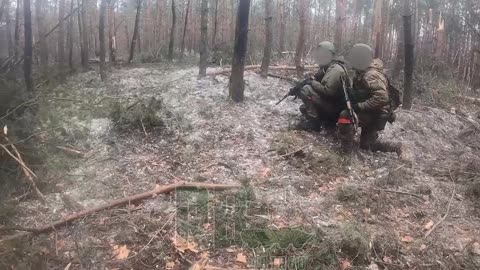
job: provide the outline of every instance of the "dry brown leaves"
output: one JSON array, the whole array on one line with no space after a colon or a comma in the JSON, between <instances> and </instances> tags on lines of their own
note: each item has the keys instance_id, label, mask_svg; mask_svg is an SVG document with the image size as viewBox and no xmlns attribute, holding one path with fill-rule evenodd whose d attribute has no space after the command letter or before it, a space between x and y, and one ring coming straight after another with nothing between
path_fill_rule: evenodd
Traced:
<instances>
[{"instance_id":1,"label":"dry brown leaves","mask_svg":"<svg viewBox=\"0 0 480 270\"><path fill-rule=\"evenodd\" d=\"M130 251L127 247L126 245L120 245L122 246L116 245L114 246L113 247L113 257L118 260L124 260L128 258Z\"/></svg>"}]
</instances>

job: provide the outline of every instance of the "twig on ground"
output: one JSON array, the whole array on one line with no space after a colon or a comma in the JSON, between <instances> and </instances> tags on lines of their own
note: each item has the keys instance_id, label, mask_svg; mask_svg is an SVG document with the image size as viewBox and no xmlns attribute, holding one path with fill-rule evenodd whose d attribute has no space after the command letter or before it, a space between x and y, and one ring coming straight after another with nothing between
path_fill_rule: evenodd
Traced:
<instances>
[{"instance_id":1,"label":"twig on ground","mask_svg":"<svg viewBox=\"0 0 480 270\"><path fill-rule=\"evenodd\" d=\"M171 184L157 187L152 190L127 197L111 201L111 202L78 212L69 215L55 222L36 228L27 229L35 234L47 233L60 227L68 224L75 220L85 217L97 212L104 210L137 202L153 197L157 195L172 192L178 189L185 189L192 188L219 191L242 187L238 185L215 184L192 182L181 182L179 183ZM10 240L17 238L15 236L9 237ZM18 238L24 236L24 234L18 234ZM0 240L1 244L4 240Z\"/></svg>"},{"instance_id":2,"label":"twig on ground","mask_svg":"<svg viewBox=\"0 0 480 270\"><path fill-rule=\"evenodd\" d=\"M16 155L16 156L11 152L8 149L5 145L1 144L0 143L0 147L4 149L6 153L12 157L19 164L27 179L30 183L35 191L40 200L44 202L46 201L45 197L38 188L34 180L34 178L38 178L37 177L33 171L27 167L27 166L23 161L20 154L16 148L12 143L11 146L14 151ZM8 143L9 141L8 139L5 135L5 137Z\"/></svg>"},{"instance_id":3,"label":"twig on ground","mask_svg":"<svg viewBox=\"0 0 480 270\"><path fill-rule=\"evenodd\" d=\"M36 96L36 97L30 100L28 100L22 103L17 106L11 111L9 112L5 115L1 117L0 116L0 120L2 120L14 113L15 111L24 106L30 106L36 103L36 101L39 97L40 96Z\"/></svg>"},{"instance_id":4,"label":"twig on ground","mask_svg":"<svg viewBox=\"0 0 480 270\"><path fill-rule=\"evenodd\" d=\"M71 154L75 156L82 157L83 157L84 153L78 150L71 148L64 147L60 146L56 146L56 148L65 152L68 154Z\"/></svg>"},{"instance_id":5,"label":"twig on ground","mask_svg":"<svg viewBox=\"0 0 480 270\"><path fill-rule=\"evenodd\" d=\"M386 189L372 188L373 190L377 191L381 191L389 193L394 193L404 195L412 196L420 199L425 200L421 195L413 193L401 191L391 190Z\"/></svg>"},{"instance_id":6,"label":"twig on ground","mask_svg":"<svg viewBox=\"0 0 480 270\"><path fill-rule=\"evenodd\" d=\"M456 186L452 179L453 184L453 188L452 193L449 200L446 212L445 213L440 220L435 223L432 227L424 236L424 238L427 238L441 223L445 220L448 215L449 214L452 202L455 195L456 190Z\"/></svg>"},{"instance_id":7,"label":"twig on ground","mask_svg":"<svg viewBox=\"0 0 480 270\"><path fill-rule=\"evenodd\" d=\"M308 147L308 145L306 146L304 146L298 149L288 153L284 154L279 157L283 158L288 157L299 153L304 150L304 149Z\"/></svg>"},{"instance_id":8,"label":"twig on ground","mask_svg":"<svg viewBox=\"0 0 480 270\"><path fill-rule=\"evenodd\" d=\"M280 80L285 80L291 83L295 84L299 81L294 78L289 77L275 74L273 73L268 73L268 76L275 78L282 79Z\"/></svg>"}]
</instances>

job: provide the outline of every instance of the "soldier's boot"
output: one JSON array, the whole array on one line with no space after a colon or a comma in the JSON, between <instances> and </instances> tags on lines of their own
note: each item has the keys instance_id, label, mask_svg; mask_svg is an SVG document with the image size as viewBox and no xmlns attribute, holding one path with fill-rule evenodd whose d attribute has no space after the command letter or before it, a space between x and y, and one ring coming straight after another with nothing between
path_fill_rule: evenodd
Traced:
<instances>
[{"instance_id":1,"label":"soldier's boot","mask_svg":"<svg viewBox=\"0 0 480 270\"><path fill-rule=\"evenodd\" d=\"M389 152L393 152L397 153L398 156L401 157L403 152L402 145L401 143L385 142L376 141L376 142L371 145L371 149L372 151Z\"/></svg>"},{"instance_id":2,"label":"soldier's boot","mask_svg":"<svg viewBox=\"0 0 480 270\"><path fill-rule=\"evenodd\" d=\"M306 116L302 119L295 125L295 129L299 130L310 131L320 131L321 127L321 126L320 122L316 119L312 118L308 116Z\"/></svg>"}]
</instances>

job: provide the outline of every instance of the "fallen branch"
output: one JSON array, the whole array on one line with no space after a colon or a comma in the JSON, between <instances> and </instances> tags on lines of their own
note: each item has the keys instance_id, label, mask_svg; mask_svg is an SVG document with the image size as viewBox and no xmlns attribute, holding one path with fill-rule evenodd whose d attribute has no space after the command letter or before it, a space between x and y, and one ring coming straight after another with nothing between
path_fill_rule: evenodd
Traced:
<instances>
[{"instance_id":1,"label":"fallen branch","mask_svg":"<svg viewBox=\"0 0 480 270\"><path fill-rule=\"evenodd\" d=\"M15 145L11 144L10 145L14 151L16 155L16 156L11 152L9 151L7 147L0 143L0 147L4 149L6 153L12 157L19 164L27 179L29 181L33 188L39 199L44 202L46 201L45 197L38 188L33 178L37 178L35 174L29 169L23 161L20 154L16 148ZM8 143L10 143L10 142L6 136L5 137Z\"/></svg>"},{"instance_id":2,"label":"fallen branch","mask_svg":"<svg viewBox=\"0 0 480 270\"><path fill-rule=\"evenodd\" d=\"M300 148L291 152L284 154L279 157L283 158L290 157L290 156L295 155L301 152L306 148L308 147L306 146L304 146Z\"/></svg>"},{"instance_id":3,"label":"fallen branch","mask_svg":"<svg viewBox=\"0 0 480 270\"><path fill-rule=\"evenodd\" d=\"M441 223L445 220L448 215L450 211L451 206L455 193L456 189L455 186L455 182L454 184L451 196L449 200L446 212L439 221L436 222L432 227L424 236L424 238L427 238Z\"/></svg>"},{"instance_id":4,"label":"fallen branch","mask_svg":"<svg viewBox=\"0 0 480 270\"><path fill-rule=\"evenodd\" d=\"M275 74L271 73L268 73L268 76L271 77L280 79L285 80L293 84L297 84L299 81L293 78L285 76Z\"/></svg>"},{"instance_id":5,"label":"fallen branch","mask_svg":"<svg viewBox=\"0 0 480 270\"><path fill-rule=\"evenodd\" d=\"M142 201L146 199L151 198L159 194L169 193L178 189L204 189L218 191L239 188L242 186L235 185L215 184L192 182L181 182L164 186L158 186L152 190L142 193L119 199L107 203L99 206L77 212L67 216L53 223L36 228L27 228L11 227L15 230L25 231L36 234L47 233L60 227L67 225L73 221L90 215L97 212L108 209ZM18 237L24 236L26 233L18 233ZM9 240L17 238L12 236L8 238Z\"/></svg>"},{"instance_id":6,"label":"fallen branch","mask_svg":"<svg viewBox=\"0 0 480 270\"><path fill-rule=\"evenodd\" d=\"M392 190L383 189L373 188L373 190L377 191L381 191L389 193L394 193L404 195L412 196L420 199L425 200L421 195L413 193L400 191Z\"/></svg>"},{"instance_id":7,"label":"fallen branch","mask_svg":"<svg viewBox=\"0 0 480 270\"><path fill-rule=\"evenodd\" d=\"M68 154L72 155L76 157L83 157L84 155L84 153L78 150L71 148L64 147L60 146L56 146L56 148L63 151Z\"/></svg>"},{"instance_id":8,"label":"fallen branch","mask_svg":"<svg viewBox=\"0 0 480 270\"><path fill-rule=\"evenodd\" d=\"M457 98L467 101L474 103L472 104L480 105L480 98L469 97L467 96L458 95Z\"/></svg>"},{"instance_id":9,"label":"fallen branch","mask_svg":"<svg viewBox=\"0 0 480 270\"><path fill-rule=\"evenodd\" d=\"M226 74L231 72L231 68L226 68L218 70L207 72L208 77L209 76L214 76L219 75ZM295 71L297 67L293 66L271 66L270 65L269 70L290 70ZM245 66L245 71L250 70L258 69L262 66L258 65L248 65L250 66ZM314 65L310 65L312 66L304 66L304 69L315 69L318 67Z\"/></svg>"}]
</instances>

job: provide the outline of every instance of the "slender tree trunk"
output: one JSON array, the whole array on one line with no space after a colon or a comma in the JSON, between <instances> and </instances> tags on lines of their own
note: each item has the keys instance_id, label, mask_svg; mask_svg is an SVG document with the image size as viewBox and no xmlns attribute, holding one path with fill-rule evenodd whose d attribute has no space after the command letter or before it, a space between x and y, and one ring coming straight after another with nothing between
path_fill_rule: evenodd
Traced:
<instances>
[{"instance_id":1,"label":"slender tree trunk","mask_svg":"<svg viewBox=\"0 0 480 270\"><path fill-rule=\"evenodd\" d=\"M10 7L11 7L9 2L7 2L6 11L6 25L7 37L8 51L8 55L9 57L13 57L14 55L14 51L15 51L13 39L12 34L12 26L10 12Z\"/></svg>"},{"instance_id":2,"label":"slender tree trunk","mask_svg":"<svg viewBox=\"0 0 480 270\"><path fill-rule=\"evenodd\" d=\"M445 53L446 41L445 26L445 22L443 18L442 19L442 14L440 13L438 26L437 29L437 42L435 50L435 57L440 61L443 56L444 51Z\"/></svg>"},{"instance_id":3,"label":"slender tree trunk","mask_svg":"<svg viewBox=\"0 0 480 270\"><path fill-rule=\"evenodd\" d=\"M68 54L68 59L69 67L70 71L73 71L74 67L73 58L73 24L74 18L73 20L74 14L74 0L70 0L70 12L71 16L69 17L68 24L67 38Z\"/></svg>"},{"instance_id":4,"label":"slender tree trunk","mask_svg":"<svg viewBox=\"0 0 480 270\"><path fill-rule=\"evenodd\" d=\"M137 37L139 29L139 24L141 13L142 0L137 0L137 8L135 20L134 29L132 38L131 42L129 58L128 59L128 63L131 63L134 57L135 47L136 47Z\"/></svg>"},{"instance_id":5,"label":"slender tree trunk","mask_svg":"<svg viewBox=\"0 0 480 270\"><path fill-rule=\"evenodd\" d=\"M268 76L268 70L270 63L272 49L273 37L273 28L272 5L272 1L266 0L264 1L265 7L265 44L263 58L261 68L261 76L265 78L269 77Z\"/></svg>"},{"instance_id":6,"label":"slender tree trunk","mask_svg":"<svg viewBox=\"0 0 480 270\"><path fill-rule=\"evenodd\" d=\"M191 0L188 0L187 5L185 16L185 19L183 32L181 46L181 57L185 56L184 55L185 47L185 39L187 31L188 21L189 16L190 4Z\"/></svg>"},{"instance_id":7,"label":"slender tree trunk","mask_svg":"<svg viewBox=\"0 0 480 270\"><path fill-rule=\"evenodd\" d=\"M100 8L99 23L99 34L100 56L100 72L101 80L105 82L107 78L106 73L106 65L105 61L106 55L105 34L105 16L107 5L107 0L101 0Z\"/></svg>"},{"instance_id":8,"label":"slender tree trunk","mask_svg":"<svg viewBox=\"0 0 480 270\"><path fill-rule=\"evenodd\" d=\"M24 16L24 37L25 41L24 50L24 72L25 80L27 91L31 93L34 89L32 75L32 66L33 48L32 28L31 9L31 5L30 0L23 0Z\"/></svg>"},{"instance_id":9,"label":"slender tree trunk","mask_svg":"<svg viewBox=\"0 0 480 270\"><path fill-rule=\"evenodd\" d=\"M383 0L375 0L374 7L373 23L372 38L372 43L374 46L375 58L381 58L382 46L383 45L382 38L383 35L382 30L383 27L382 22Z\"/></svg>"},{"instance_id":10,"label":"slender tree trunk","mask_svg":"<svg viewBox=\"0 0 480 270\"><path fill-rule=\"evenodd\" d=\"M89 50L88 33L87 31L88 27L87 16L88 0L82 0L81 14L82 28L82 35L81 33L82 41L82 48L83 46L82 55L82 66L84 71L87 71L89 68Z\"/></svg>"},{"instance_id":11,"label":"slender tree trunk","mask_svg":"<svg viewBox=\"0 0 480 270\"><path fill-rule=\"evenodd\" d=\"M405 40L404 36L404 32L402 28L400 31L398 31L396 55L394 67L392 73L392 80L395 80L399 76L401 71L404 64L405 54L404 56L405 45L404 40Z\"/></svg>"},{"instance_id":12,"label":"slender tree trunk","mask_svg":"<svg viewBox=\"0 0 480 270\"><path fill-rule=\"evenodd\" d=\"M215 48L217 32L218 24L218 0L214 0L215 4L214 19L213 31L212 36L212 40L211 44L212 48Z\"/></svg>"},{"instance_id":13,"label":"slender tree trunk","mask_svg":"<svg viewBox=\"0 0 480 270\"><path fill-rule=\"evenodd\" d=\"M35 3L35 12L37 28L37 36L39 45L40 65L44 68L48 66L48 50L45 37L44 36L46 31L45 30L45 24L44 26L45 18L45 14L43 14L43 0L36 0Z\"/></svg>"},{"instance_id":14,"label":"slender tree trunk","mask_svg":"<svg viewBox=\"0 0 480 270\"><path fill-rule=\"evenodd\" d=\"M203 77L206 76L207 61L208 53L208 0L202 0L201 5L201 29L200 52L199 73L199 77Z\"/></svg>"},{"instance_id":15,"label":"slender tree trunk","mask_svg":"<svg viewBox=\"0 0 480 270\"><path fill-rule=\"evenodd\" d=\"M413 96L413 79L414 57L414 46L412 34L412 23L411 25L412 18L410 10L410 0L405 0L404 7L404 13L403 17L404 23L405 52L405 64L404 68L405 72L404 83L404 87L403 108L407 110L411 109Z\"/></svg>"},{"instance_id":16,"label":"slender tree trunk","mask_svg":"<svg viewBox=\"0 0 480 270\"><path fill-rule=\"evenodd\" d=\"M15 20L14 39L14 55L15 63L18 59L20 54L19 49L20 51L20 14L21 0L17 0L16 12L15 16Z\"/></svg>"},{"instance_id":17,"label":"slender tree trunk","mask_svg":"<svg viewBox=\"0 0 480 270\"><path fill-rule=\"evenodd\" d=\"M285 50L285 40L286 32L287 16L285 0L279 0L283 2L281 2L281 6L280 10L281 16L280 21L279 40L279 55L283 55L282 54Z\"/></svg>"},{"instance_id":18,"label":"slender tree trunk","mask_svg":"<svg viewBox=\"0 0 480 270\"><path fill-rule=\"evenodd\" d=\"M235 102L239 102L243 101L244 97L244 75L245 59L247 51L248 37L249 16L250 6L250 0L239 0L239 4L237 14L237 18L235 34L235 39L233 56L232 69L229 84L229 95L231 99Z\"/></svg>"},{"instance_id":19,"label":"slender tree trunk","mask_svg":"<svg viewBox=\"0 0 480 270\"><path fill-rule=\"evenodd\" d=\"M338 51L343 51L343 38L345 19L345 0L336 0L336 23L335 28L336 26L334 41L336 47Z\"/></svg>"},{"instance_id":20,"label":"slender tree trunk","mask_svg":"<svg viewBox=\"0 0 480 270\"><path fill-rule=\"evenodd\" d=\"M294 60L296 68L298 79L303 77L304 70L302 62L303 57L305 48L306 32L307 11L308 7L307 0L298 0L299 23L299 34L296 47L295 56Z\"/></svg>"},{"instance_id":21,"label":"slender tree trunk","mask_svg":"<svg viewBox=\"0 0 480 270\"><path fill-rule=\"evenodd\" d=\"M59 70L60 80L62 83L65 79L65 45L64 47L65 39L64 19L65 15L65 0L60 0L59 3L59 12L58 19L59 17L58 39L58 48Z\"/></svg>"},{"instance_id":22,"label":"slender tree trunk","mask_svg":"<svg viewBox=\"0 0 480 270\"><path fill-rule=\"evenodd\" d=\"M172 21L172 24L170 34L169 49L168 53L168 57L169 61L173 61L174 47L175 32L176 24L176 15L175 4L175 0L171 0Z\"/></svg>"},{"instance_id":23,"label":"slender tree trunk","mask_svg":"<svg viewBox=\"0 0 480 270\"><path fill-rule=\"evenodd\" d=\"M109 61L113 63L116 61L116 37L115 12L114 8L115 4L115 0L109 0L108 7L109 5L108 11L109 39Z\"/></svg>"},{"instance_id":24,"label":"slender tree trunk","mask_svg":"<svg viewBox=\"0 0 480 270\"><path fill-rule=\"evenodd\" d=\"M85 66L84 59L83 55L84 55L83 39L82 14L82 8L81 6L82 4L80 0L77 0L77 4L80 8L77 11L77 19L78 27L80 52L80 56L82 68L86 67Z\"/></svg>"}]
</instances>

